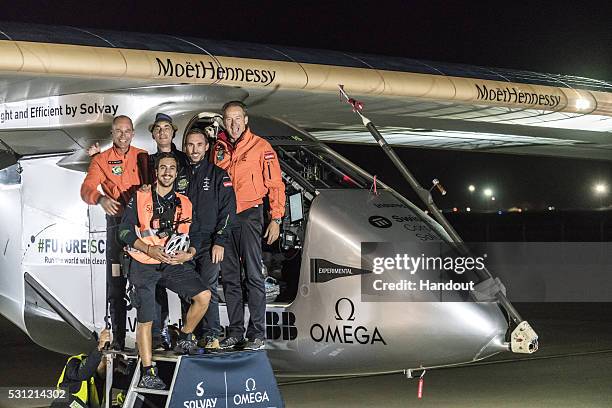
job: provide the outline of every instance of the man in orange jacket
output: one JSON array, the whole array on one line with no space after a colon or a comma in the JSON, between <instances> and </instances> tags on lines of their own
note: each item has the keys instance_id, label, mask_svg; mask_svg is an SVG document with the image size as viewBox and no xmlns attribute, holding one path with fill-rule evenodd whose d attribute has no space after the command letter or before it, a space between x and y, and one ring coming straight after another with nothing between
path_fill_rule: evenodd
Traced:
<instances>
[{"instance_id":1,"label":"man in orange jacket","mask_svg":"<svg viewBox=\"0 0 612 408\"><path fill-rule=\"evenodd\" d=\"M270 206L270 221L263 235L267 240L267 244L272 244L279 236L281 222L285 208L285 186L282 180L280 166L276 153L267 141L251 132L248 126L247 106L239 101L230 101L223 106L223 120L228 136L220 136L212 151L214 163L228 172L236 194L236 226L232 231L232 248L226 248L226 253L221 266L225 296L230 324L226 338L220 344L221 349L243 348L256 350L264 348L265 328L265 285L262 270L262 254L261 241L264 223L263 208L263 200L267 195ZM250 320L246 334L247 342L244 341L244 307L241 283L241 261L245 270Z\"/></svg>"},{"instance_id":2,"label":"man in orange jacket","mask_svg":"<svg viewBox=\"0 0 612 408\"><path fill-rule=\"evenodd\" d=\"M100 205L107 215L106 246L107 300L110 304L110 311L113 334L112 349L123 349L125 344L126 318L126 309L125 292L127 280L122 274L120 268L120 259L122 246L117 235L123 209L131 196L141 183L137 163L138 154L147 155L146 151L130 146L134 135L133 124L129 117L121 115L114 118L111 129L113 146L92 158L87 174L81 188L81 197L88 205ZM101 186L103 193L98 192L98 186Z\"/></svg>"}]
</instances>

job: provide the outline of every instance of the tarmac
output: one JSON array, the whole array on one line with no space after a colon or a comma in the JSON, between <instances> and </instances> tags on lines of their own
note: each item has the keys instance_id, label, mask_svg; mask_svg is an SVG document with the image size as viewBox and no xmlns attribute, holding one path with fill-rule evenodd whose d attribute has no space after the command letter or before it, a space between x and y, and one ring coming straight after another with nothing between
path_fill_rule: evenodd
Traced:
<instances>
[{"instance_id":1,"label":"tarmac","mask_svg":"<svg viewBox=\"0 0 612 408\"><path fill-rule=\"evenodd\" d=\"M514 305L540 335L540 350L532 355L501 354L483 361L464 366L431 370L425 373L422 399L417 398L418 379L408 379L401 373L359 377L327 379L295 379L279 378L278 382L287 407L454 407L612 407L612 303L523 304L519 303ZM0 318L0 345L3 351L0 363L0 387L31 386L54 386L67 357L46 350L36 345L23 333L4 318ZM0 402L0 407L14 407L5 400Z\"/></svg>"}]
</instances>

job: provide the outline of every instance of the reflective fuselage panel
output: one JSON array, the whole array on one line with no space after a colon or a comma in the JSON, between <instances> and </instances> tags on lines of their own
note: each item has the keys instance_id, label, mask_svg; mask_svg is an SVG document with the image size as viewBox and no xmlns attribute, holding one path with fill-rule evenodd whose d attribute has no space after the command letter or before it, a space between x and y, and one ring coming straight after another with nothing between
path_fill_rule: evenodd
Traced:
<instances>
[{"instance_id":1,"label":"reflective fuselage panel","mask_svg":"<svg viewBox=\"0 0 612 408\"><path fill-rule=\"evenodd\" d=\"M19 327L23 328L23 310L24 296L23 281L20 277L21 273L22 246L21 237L22 226L21 195L21 178L17 171L18 166L11 166L0 169L0 226L0 272L0 312Z\"/></svg>"},{"instance_id":2,"label":"reflective fuselage panel","mask_svg":"<svg viewBox=\"0 0 612 408\"><path fill-rule=\"evenodd\" d=\"M313 282L312 259L323 259L334 264L357 269L361 268L361 242L414 242L420 230L436 235L427 218L402 204L386 191L375 196L366 190L322 190L310 209L297 299L285 310L290 314L282 317L280 325L290 337L295 336L294 342L271 343L269 354L276 368L282 373L298 375L310 373L323 374L341 374L361 372L384 372L407 368L427 367L465 362L483 358L506 349L502 344L508 325L499 307L494 303L460 302L437 302L433 291L431 302L418 301L392 302L379 301L361 302L361 275L341 276L322 282ZM373 216L381 216L393 221L390 228L377 228L367 221ZM405 226L408 222L413 227L411 232ZM290 353L287 349L299 352Z\"/></svg>"}]
</instances>

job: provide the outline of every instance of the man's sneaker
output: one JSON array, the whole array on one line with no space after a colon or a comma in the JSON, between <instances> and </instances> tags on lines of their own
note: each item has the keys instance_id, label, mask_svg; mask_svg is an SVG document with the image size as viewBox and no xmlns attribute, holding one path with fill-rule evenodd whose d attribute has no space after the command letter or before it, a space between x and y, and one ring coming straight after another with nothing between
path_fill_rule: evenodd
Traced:
<instances>
[{"instance_id":1,"label":"man's sneaker","mask_svg":"<svg viewBox=\"0 0 612 408\"><path fill-rule=\"evenodd\" d=\"M220 343L218 339L219 338L214 337L210 336L212 337L207 337L207 341L204 347L205 349L210 350L216 350L220 349Z\"/></svg>"},{"instance_id":2,"label":"man's sneaker","mask_svg":"<svg viewBox=\"0 0 612 408\"><path fill-rule=\"evenodd\" d=\"M175 347L174 348L175 353L180 354L187 354L194 353L197 349L197 342L195 337L192 332L183 339L179 338Z\"/></svg>"},{"instance_id":3,"label":"man's sneaker","mask_svg":"<svg viewBox=\"0 0 612 408\"><path fill-rule=\"evenodd\" d=\"M120 339L114 339L111 344L110 347L111 350L116 351L124 351L125 349L125 341Z\"/></svg>"},{"instance_id":4,"label":"man's sneaker","mask_svg":"<svg viewBox=\"0 0 612 408\"><path fill-rule=\"evenodd\" d=\"M166 384L161 379L158 375L157 367L152 367L141 375L141 379L137 387L143 388L161 390L166 389Z\"/></svg>"},{"instance_id":5,"label":"man's sneaker","mask_svg":"<svg viewBox=\"0 0 612 408\"><path fill-rule=\"evenodd\" d=\"M219 348L219 340L214 336L207 336L200 338L197 343L198 347L207 349L208 350L218 350Z\"/></svg>"},{"instance_id":6,"label":"man's sneaker","mask_svg":"<svg viewBox=\"0 0 612 408\"><path fill-rule=\"evenodd\" d=\"M232 336L229 337L226 337L224 340L219 343L219 349L223 350L236 349L243 349L246 343L245 339Z\"/></svg>"},{"instance_id":7,"label":"man's sneaker","mask_svg":"<svg viewBox=\"0 0 612 408\"><path fill-rule=\"evenodd\" d=\"M172 348L172 341L170 331L168 327L169 326L164 326L164 327L161 331L161 343L165 350L171 350Z\"/></svg>"},{"instance_id":8,"label":"man's sneaker","mask_svg":"<svg viewBox=\"0 0 612 408\"><path fill-rule=\"evenodd\" d=\"M265 348L265 343L263 339L259 338L255 338L255 339L247 341L244 347L245 350L261 350Z\"/></svg>"}]
</instances>

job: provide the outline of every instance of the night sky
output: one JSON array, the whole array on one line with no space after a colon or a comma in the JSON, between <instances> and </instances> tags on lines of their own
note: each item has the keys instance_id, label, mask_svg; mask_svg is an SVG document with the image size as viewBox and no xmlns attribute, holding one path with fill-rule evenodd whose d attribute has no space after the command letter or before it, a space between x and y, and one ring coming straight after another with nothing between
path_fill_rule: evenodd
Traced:
<instances>
[{"instance_id":1,"label":"night sky","mask_svg":"<svg viewBox=\"0 0 612 408\"><path fill-rule=\"evenodd\" d=\"M188 35L201 38L222 39L371 53L484 66L525 69L543 72L579 75L612 81L612 7L609 2L571 1L425 1L287 1L192 1L122 1L58 1L38 2L22 0L18 1L0 1L0 20L130 31Z\"/></svg>"},{"instance_id":2,"label":"night sky","mask_svg":"<svg viewBox=\"0 0 612 408\"><path fill-rule=\"evenodd\" d=\"M612 6L610 2L546 1L404 1L302 2L299 6L290 1L247 2L229 1L169 2L150 2L68 1L39 3L27 1L0 1L0 20L193 36L201 38L221 39L360 52L483 66L522 69L548 73L568 74L612 81ZM398 151L422 183L429 183L434 176L446 181L450 196L439 200L441 207L463 206L475 201L465 190L470 182L478 186L490 185L498 191L498 207L520 206L539 209L552 205L558 208L594 208L602 204L592 195L591 186L597 179L612 183L612 164L608 162L437 151L403 148ZM346 146L334 146L341 152L402 190L407 190L390 165L372 166L382 161L370 159L382 153L371 147Z\"/></svg>"}]
</instances>

